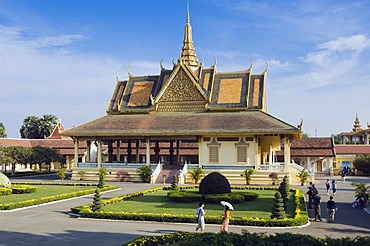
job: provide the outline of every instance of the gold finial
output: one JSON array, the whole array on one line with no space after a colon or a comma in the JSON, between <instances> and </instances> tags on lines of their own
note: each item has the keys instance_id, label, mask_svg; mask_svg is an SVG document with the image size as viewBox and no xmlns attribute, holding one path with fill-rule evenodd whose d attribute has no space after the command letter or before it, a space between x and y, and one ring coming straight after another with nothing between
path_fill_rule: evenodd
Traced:
<instances>
[{"instance_id":1,"label":"gold finial","mask_svg":"<svg viewBox=\"0 0 370 246\"><path fill-rule=\"evenodd\" d=\"M185 30L183 44L182 51L180 56L180 60L181 60L187 65L193 67L198 67L199 65L194 49L192 37L192 29L190 23L190 16L189 3L187 3L187 16Z\"/></svg>"}]
</instances>

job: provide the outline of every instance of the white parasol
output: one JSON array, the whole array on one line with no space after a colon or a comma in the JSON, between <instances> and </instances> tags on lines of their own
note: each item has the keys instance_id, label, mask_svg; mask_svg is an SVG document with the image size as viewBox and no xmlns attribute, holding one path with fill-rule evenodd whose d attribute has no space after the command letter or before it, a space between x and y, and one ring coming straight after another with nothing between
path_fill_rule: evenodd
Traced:
<instances>
[{"instance_id":1,"label":"white parasol","mask_svg":"<svg viewBox=\"0 0 370 246\"><path fill-rule=\"evenodd\" d=\"M226 206L228 206L230 210L234 210L233 206L228 202L226 201L221 201L221 203L220 201L221 205Z\"/></svg>"}]
</instances>

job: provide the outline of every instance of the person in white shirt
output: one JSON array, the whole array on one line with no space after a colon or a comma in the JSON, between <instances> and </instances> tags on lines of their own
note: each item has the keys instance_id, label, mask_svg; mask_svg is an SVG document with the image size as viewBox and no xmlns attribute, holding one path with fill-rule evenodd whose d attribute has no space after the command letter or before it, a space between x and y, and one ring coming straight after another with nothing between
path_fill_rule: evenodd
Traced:
<instances>
[{"instance_id":1,"label":"person in white shirt","mask_svg":"<svg viewBox=\"0 0 370 246\"><path fill-rule=\"evenodd\" d=\"M198 231L198 229L201 229L201 233L203 233L205 229L205 220L204 218L205 214L204 207L204 203L200 202L202 203L199 203L199 206L196 211L197 219L198 224L196 228L196 231Z\"/></svg>"}]
</instances>

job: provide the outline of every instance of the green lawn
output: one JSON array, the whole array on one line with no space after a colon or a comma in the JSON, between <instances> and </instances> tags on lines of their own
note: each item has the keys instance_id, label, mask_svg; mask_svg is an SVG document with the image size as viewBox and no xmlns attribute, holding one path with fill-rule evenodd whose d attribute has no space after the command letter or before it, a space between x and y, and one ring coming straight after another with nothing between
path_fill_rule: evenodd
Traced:
<instances>
[{"instance_id":1,"label":"green lawn","mask_svg":"<svg viewBox=\"0 0 370 246\"><path fill-rule=\"evenodd\" d=\"M104 206L101 210L105 212L120 212L151 213L167 214L188 215L195 215L196 208L198 207L198 203L178 203L170 202L167 196L167 191L160 191L148 194L143 196L135 197L122 202ZM270 218L273 202L273 197L276 191L268 190L250 190L259 194L259 197L254 201L244 202L240 204L233 204L235 210L231 212L231 217L249 217ZM206 203L205 206L206 216L222 216L223 208L221 204L212 204ZM288 205L287 214L288 217L294 217L294 196L292 192L290 192L290 197Z\"/></svg>"},{"instance_id":2,"label":"green lawn","mask_svg":"<svg viewBox=\"0 0 370 246\"><path fill-rule=\"evenodd\" d=\"M90 190L95 188L97 187L91 186L67 186L57 185L59 186L53 185L31 185L37 187L36 191L34 193L26 194L14 194L2 196L0 196L0 204L11 203L25 201L33 199L40 199L40 198L69 193L81 191L86 190Z\"/></svg>"}]
</instances>

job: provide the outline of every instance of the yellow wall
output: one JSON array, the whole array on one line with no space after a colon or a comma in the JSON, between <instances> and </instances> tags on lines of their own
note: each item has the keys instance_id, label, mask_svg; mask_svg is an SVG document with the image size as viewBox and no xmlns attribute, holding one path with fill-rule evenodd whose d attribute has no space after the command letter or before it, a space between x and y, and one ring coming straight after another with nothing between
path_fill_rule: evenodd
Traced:
<instances>
[{"instance_id":1,"label":"yellow wall","mask_svg":"<svg viewBox=\"0 0 370 246\"><path fill-rule=\"evenodd\" d=\"M335 165L337 165L333 168L334 174L339 174L342 162L349 162L351 163L350 167L353 168L353 162L355 159L356 155L337 155L335 159Z\"/></svg>"}]
</instances>

